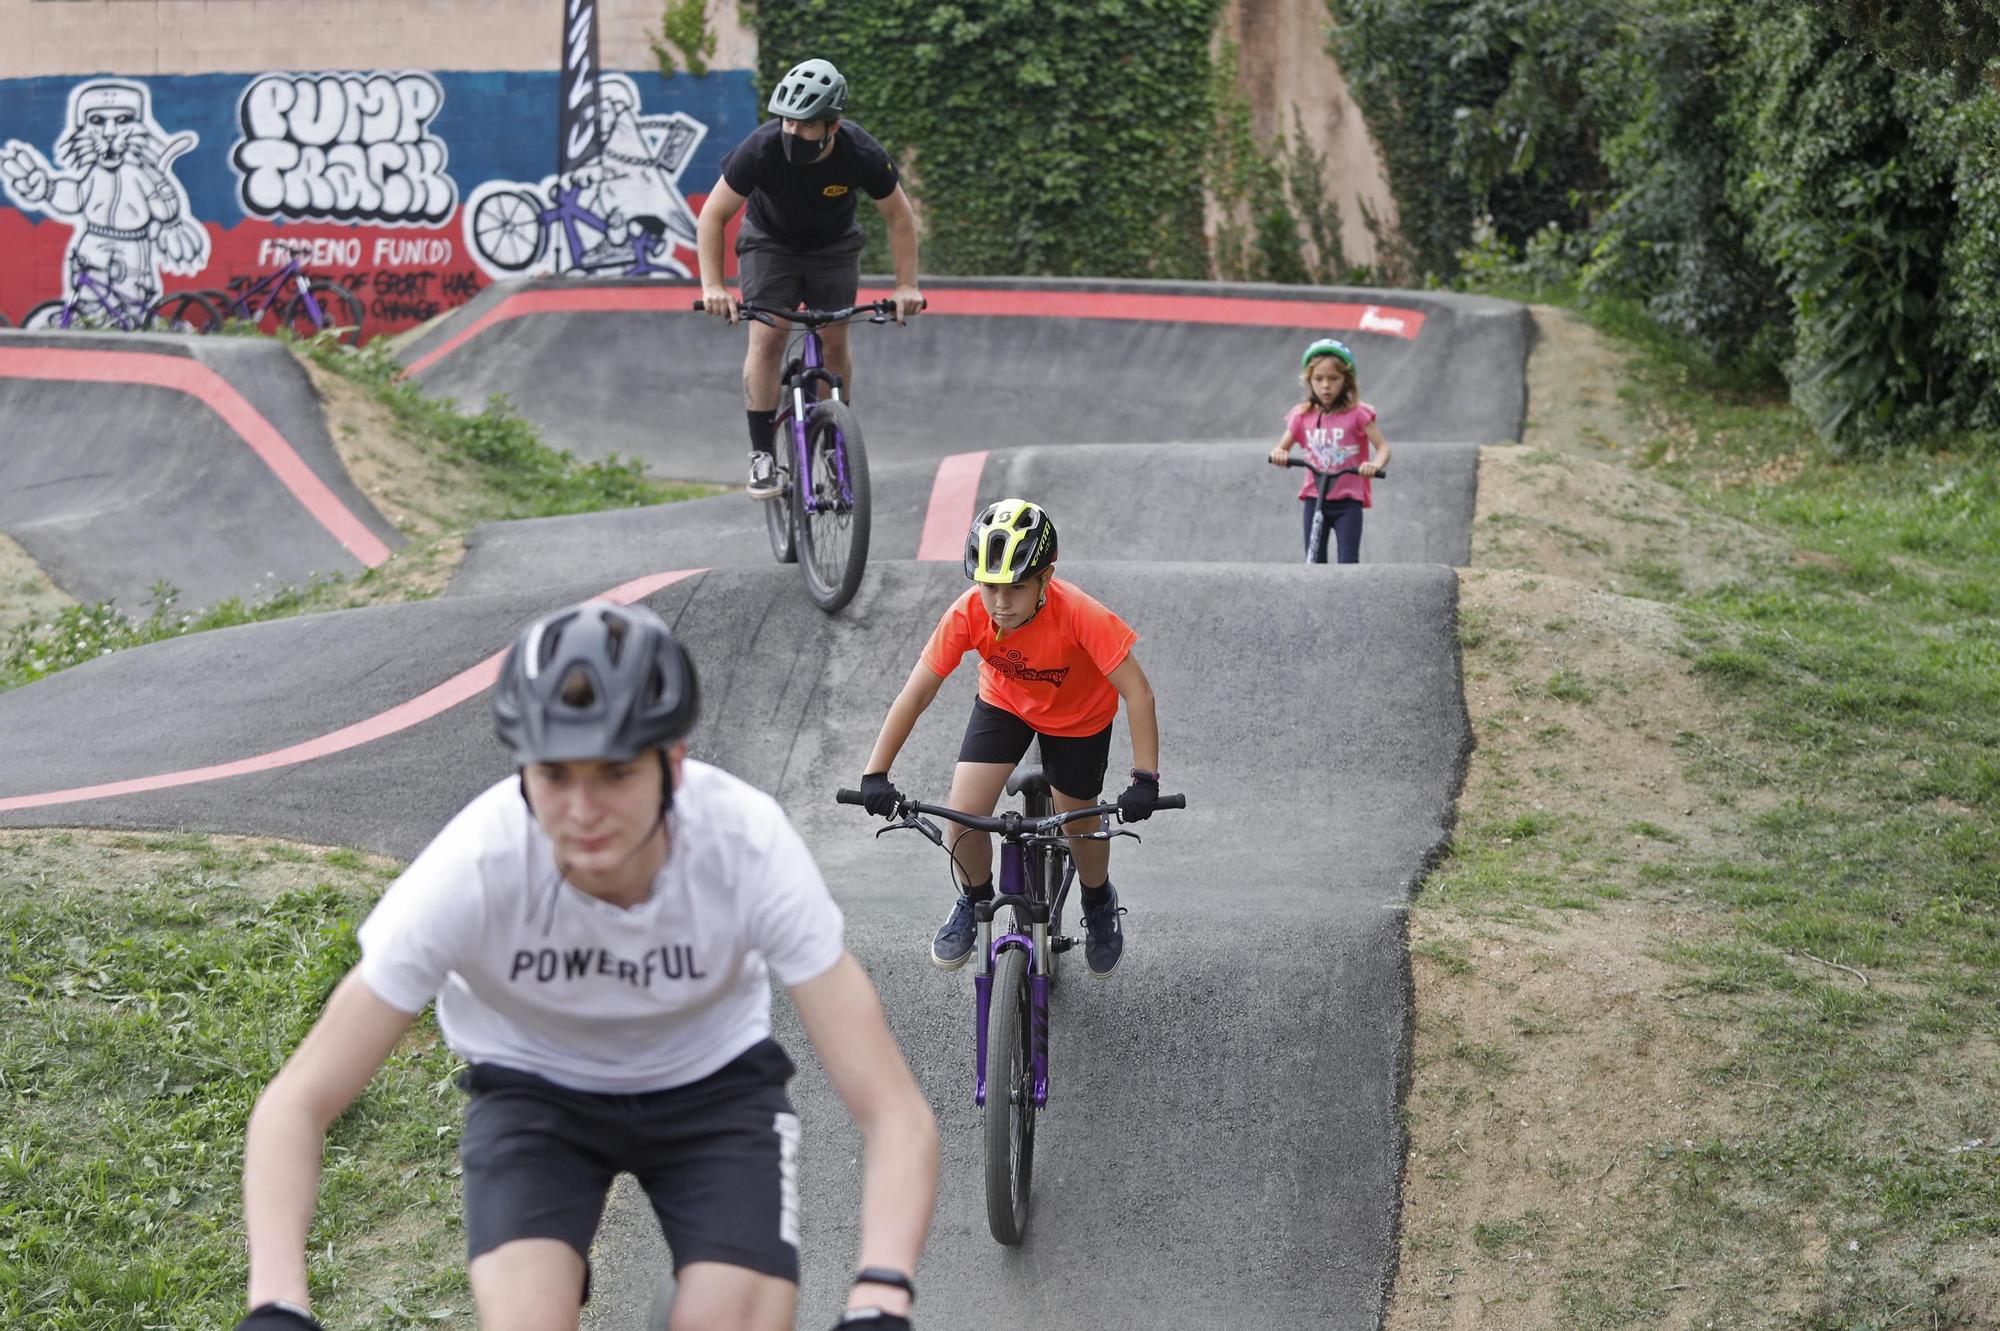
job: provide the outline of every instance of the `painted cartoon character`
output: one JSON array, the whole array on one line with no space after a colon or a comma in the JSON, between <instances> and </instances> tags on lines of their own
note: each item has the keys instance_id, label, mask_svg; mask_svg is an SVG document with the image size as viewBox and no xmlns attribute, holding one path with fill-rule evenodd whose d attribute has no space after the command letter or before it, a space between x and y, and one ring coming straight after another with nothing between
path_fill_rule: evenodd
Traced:
<instances>
[{"instance_id":1,"label":"painted cartoon character","mask_svg":"<svg viewBox=\"0 0 2000 1331\"><path fill-rule=\"evenodd\" d=\"M172 162L198 144L198 135L190 131L168 138L152 117L146 88L123 81L98 81L77 86L71 93L67 131L54 151L70 172L61 172L33 146L11 139L0 152L0 186L23 210L38 210L72 223L76 229L67 250L65 297L74 294L78 275L86 271L124 301L143 309L161 294L161 271L192 276L207 265L210 236L191 215L185 189L171 171Z\"/></svg>"},{"instance_id":2,"label":"painted cartoon character","mask_svg":"<svg viewBox=\"0 0 2000 1331\"><path fill-rule=\"evenodd\" d=\"M674 173L695 134L692 127L654 117L651 126L640 118L636 88L627 80L608 76L601 85L600 95L606 141L597 168L600 175L596 206L615 225L621 221L660 238L669 231L691 246L697 237L693 215L677 186ZM659 142L650 141L647 129L656 130Z\"/></svg>"},{"instance_id":3,"label":"painted cartoon character","mask_svg":"<svg viewBox=\"0 0 2000 1331\"><path fill-rule=\"evenodd\" d=\"M465 210L464 228L469 247L485 273L496 278L527 273L568 273L685 277L689 269L674 253L680 248L692 250L696 241L694 216L678 186L679 176L706 133L706 126L683 111L644 115L635 83L623 74L606 73L599 84L605 147L591 163L563 178L547 176L539 182L487 180L474 191Z\"/></svg>"}]
</instances>

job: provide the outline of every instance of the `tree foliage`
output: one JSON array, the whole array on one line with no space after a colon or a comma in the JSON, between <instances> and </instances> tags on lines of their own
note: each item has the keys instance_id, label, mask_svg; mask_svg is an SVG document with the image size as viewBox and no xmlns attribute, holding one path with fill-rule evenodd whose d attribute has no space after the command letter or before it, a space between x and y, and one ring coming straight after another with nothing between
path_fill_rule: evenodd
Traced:
<instances>
[{"instance_id":1,"label":"tree foliage","mask_svg":"<svg viewBox=\"0 0 2000 1331\"><path fill-rule=\"evenodd\" d=\"M2000 93L1977 77L1992 56L1997 0L1940 0L1904 7L1809 0L1327 0L1336 25L1332 41L1388 158L1392 186L1409 227L1410 250L1423 270L1450 280L1478 225L1482 273L1496 252L1532 246L1537 266L1560 254L1586 286L1642 297L1659 320L1701 340L1716 358L1777 368L1827 433L1855 442L2000 421Z\"/></svg>"},{"instance_id":2,"label":"tree foliage","mask_svg":"<svg viewBox=\"0 0 2000 1331\"><path fill-rule=\"evenodd\" d=\"M927 271L1198 278L1208 274L1201 181L1213 115L1209 45L1222 0L986 0L982 3L935 3L923 0L754 0L754 18L767 85L798 59L818 55L836 63L851 83L850 114L896 154L923 205Z\"/></svg>"},{"instance_id":3,"label":"tree foliage","mask_svg":"<svg viewBox=\"0 0 2000 1331\"><path fill-rule=\"evenodd\" d=\"M1967 95L2000 55L2000 0L1819 0L1810 7L1822 11L1840 33L1856 40L1892 67L1909 72L1942 72L1952 75L1958 95Z\"/></svg>"}]
</instances>

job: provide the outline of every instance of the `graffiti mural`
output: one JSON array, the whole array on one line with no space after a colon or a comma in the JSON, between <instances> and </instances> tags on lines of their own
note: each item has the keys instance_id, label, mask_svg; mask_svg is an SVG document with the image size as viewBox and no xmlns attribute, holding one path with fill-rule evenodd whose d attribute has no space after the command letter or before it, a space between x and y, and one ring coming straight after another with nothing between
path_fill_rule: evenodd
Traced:
<instances>
[{"instance_id":1,"label":"graffiti mural","mask_svg":"<svg viewBox=\"0 0 2000 1331\"><path fill-rule=\"evenodd\" d=\"M449 152L429 127L445 100L441 85L430 73L268 74L254 80L244 91L238 110L243 133L231 156L241 176L240 197L244 212L258 217L426 226L444 221L456 211L458 189L446 171Z\"/></svg>"},{"instance_id":2,"label":"graffiti mural","mask_svg":"<svg viewBox=\"0 0 2000 1331\"><path fill-rule=\"evenodd\" d=\"M515 181L489 181L476 191L465 210L465 239L479 265L492 277L566 273L686 277L691 269L674 255L677 248L695 248L694 214L678 185L680 176L708 128L686 112L643 115L637 86L626 74L605 74L600 81L599 103L604 145L597 160L565 177L549 175L532 185Z\"/></svg>"},{"instance_id":3,"label":"graffiti mural","mask_svg":"<svg viewBox=\"0 0 2000 1331\"><path fill-rule=\"evenodd\" d=\"M121 80L92 80L70 90L63 137L53 146L60 168L30 144L11 138L0 150L0 187L20 209L39 212L70 225L59 292L49 293L51 299L71 299L94 284L100 290L89 294L100 303L143 312L163 293L163 273L195 275L206 266L210 251L210 235L195 219L186 190L173 171L175 161L198 146L200 134L187 130L169 137L154 118L146 86Z\"/></svg>"},{"instance_id":4,"label":"graffiti mural","mask_svg":"<svg viewBox=\"0 0 2000 1331\"><path fill-rule=\"evenodd\" d=\"M404 70L225 73L176 76L0 79L0 121L9 135L0 151L0 314L19 323L29 311L72 293L79 272L128 296L226 288L234 281L261 279L295 256L313 275L338 282L363 301L368 335L405 329L463 303L497 278L545 274L685 276L695 267L695 217L726 149L754 128L761 109L749 71L716 71L702 78L605 72L599 118L605 151L589 168L554 176L561 72Z\"/></svg>"}]
</instances>

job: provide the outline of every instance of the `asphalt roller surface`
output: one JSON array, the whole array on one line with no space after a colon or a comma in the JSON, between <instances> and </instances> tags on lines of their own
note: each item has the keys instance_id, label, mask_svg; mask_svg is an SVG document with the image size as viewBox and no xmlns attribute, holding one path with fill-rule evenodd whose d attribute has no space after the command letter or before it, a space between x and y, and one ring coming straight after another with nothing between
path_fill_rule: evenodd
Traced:
<instances>
[{"instance_id":1,"label":"asphalt roller surface","mask_svg":"<svg viewBox=\"0 0 2000 1331\"><path fill-rule=\"evenodd\" d=\"M283 346L263 340L166 335L53 333L0 332L0 529L15 539L62 591L85 604L113 598L126 613L142 618L156 582L174 586L183 610L200 609L231 596L252 600L324 575L354 575L381 561L403 539L352 482L336 452L310 379Z\"/></svg>"},{"instance_id":2,"label":"asphalt roller surface","mask_svg":"<svg viewBox=\"0 0 2000 1331\"><path fill-rule=\"evenodd\" d=\"M1299 490L1305 472L1272 468L1265 459L1271 440L1158 445L1141 450L1121 445L1030 445L987 453L966 511L1004 497L1034 497L1049 505L1067 559L1123 561L1300 562L1303 545ZM738 492L668 505L483 525L474 531L449 592L456 597L602 577L633 577L665 566L758 564L771 560L764 506ZM1468 563L1478 452L1476 445L1417 442L1396 445L1389 476L1375 484L1364 527L1363 563ZM917 558L940 463L905 462L872 466L871 560Z\"/></svg>"},{"instance_id":3,"label":"asphalt roller surface","mask_svg":"<svg viewBox=\"0 0 2000 1331\"><path fill-rule=\"evenodd\" d=\"M1125 963L1109 982L1091 982L1070 954L1054 1003L1054 1099L1039 1136L1034 1224L1023 1248L1003 1252L987 1236L970 1089L971 979L931 968L927 939L949 904L942 854L914 837L873 839L870 819L830 797L857 779L881 716L962 574L950 564L883 563L846 616L821 616L778 567L721 569L678 581L646 598L689 644L703 673L704 716L694 750L778 796L809 841L848 917L848 944L876 980L898 1038L941 1120L947 1168L923 1270L925 1317L935 1325L968 1325L1028 1316L1135 1329L1238 1310L1270 1325L1373 1326L1392 1242L1400 1142L1393 1122L1405 1000L1400 904L1445 834L1466 737L1453 638L1455 580L1443 567L1325 568L1079 562L1064 572L1133 622L1160 704L1167 785L1188 795L1189 810L1159 813L1113 851L1131 933ZM266 623L123 652L0 697L0 727L20 742L0 779L0 821L257 832L412 856L468 797L507 771L482 694L368 743L261 773L11 809L21 797L278 752L351 727L480 665L535 613L605 589L577 585ZM781 1033L803 1069L793 1093L809 1129L801 1178L807 1229L801 1327L831 1320L853 1258L859 1203L858 1139L781 1001ZM601 1232L592 1325L638 1325L659 1265L650 1213L619 1203ZM911 793L942 794L974 690L970 667L954 676L895 769ZM1114 774L1130 754L1122 723L1112 745ZM213 723L189 733L187 698Z\"/></svg>"},{"instance_id":4,"label":"asphalt roller surface","mask_svg":"<svg viewBox=\"0 0 2000 1331\"><path fill-rule=\"evenodd\" d=\"M852 396L876 465L928 460L959 452L1047 443L1160 443L1277 437L1288 407L1300 399L1300 351L1316 335L1338 335L1355 348L1362 397L1376 408L1391 443L1406 439L1491 443L1518 439L1525 410L1524 355L1532 327L1521 305L1452 293L1078 280L938 279L931 310L902 327L856 325L851 334L855 370ZM641 460L658 476L739 483L747 449L740 386L745 332L688 308L694 287L544 280L496 284L399 353L427 393L476 407L500 392L552 441L588 459L613 454Z\"/></svg>"}]
</instances>

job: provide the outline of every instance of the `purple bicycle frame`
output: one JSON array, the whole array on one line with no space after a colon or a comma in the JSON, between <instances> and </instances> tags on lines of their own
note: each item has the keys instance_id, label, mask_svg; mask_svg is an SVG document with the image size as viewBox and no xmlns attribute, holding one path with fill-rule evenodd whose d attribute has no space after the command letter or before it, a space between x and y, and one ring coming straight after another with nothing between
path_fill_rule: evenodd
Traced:
<instances>
[{"instance_id":1,"label":"purple bicycle frame","mask_svg":"<svg viewBox=\"0 0 2000 1331\"><path fill-rule=\"evenodd\" d=\"M806 418L807 413L803 383L795 383L792 420L795 448L795 463L794 484L799 487L803 513L812 514L818 512L818 505L809 483L810 476ZM840 437L836 427L837 446L835 452L837 475L842 501L852 506L853 494L847 468L844 437ZM815 330L808 329L804 339L802 372L824 369L820 339Z\"/></svg>"},{"instance_id":2,"label":"purple bicycle frame","mask_svg":"<svg viewBox=\"0 0 2000 1331\"><path fill-rule=\"evenodd\" d=\"M990 1013L993 969L1002 950L1015 947L1027 953L1030 1006L1029 1054L1032 1076L1032 1105L1038 1109L1046 1107L1048 1091L1047 1041L1049 977L1044 973L1034 940L1026 934L1010 933L993 939L982 958L981 970L975 977L976 1039L975 1106L985 1107L987 1084L987 1026ZM1011 840L1002 844L999 895L1018 894L1025 880L1023 847Z\"/></svg>"}]
</instances>

